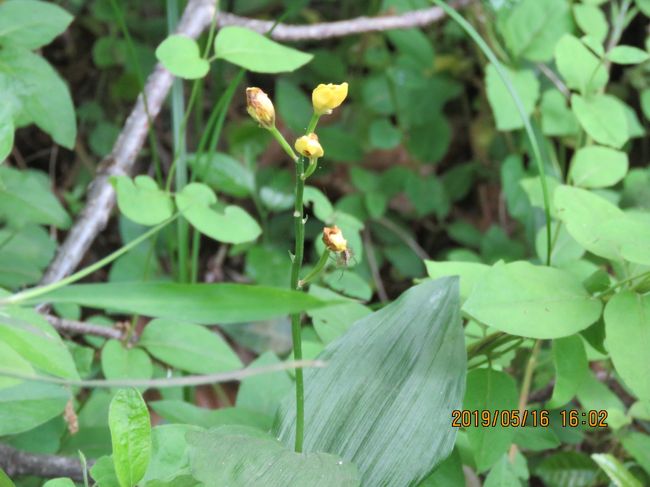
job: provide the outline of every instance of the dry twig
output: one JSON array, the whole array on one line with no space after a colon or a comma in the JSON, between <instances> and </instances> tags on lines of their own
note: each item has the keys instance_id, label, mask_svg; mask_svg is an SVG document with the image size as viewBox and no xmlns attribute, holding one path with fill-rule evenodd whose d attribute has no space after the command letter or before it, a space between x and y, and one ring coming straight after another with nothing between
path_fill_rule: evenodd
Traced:
<instances>
[{"instance_id":1,"label":"dry twig","mask_svg":"<svg viewBox=\"0 0 650 487\"><path fill-rule=\"evenodd\" d=\"M424 9L416 10L397 15L390 15L374 17L359 17L346 20L305 25L292 25L280 23L276 26L271 35L272 38L281 41L321 40L330 38L341 37L375 31L380 31L428 26L439 21L446 16L444 12L440 7L432 7ZM242 17L228 13L221 13L219 19L219 26L229 26L233 25L246 27L261 33L267 33L275 22ZM471 0L458 0L452 4L456 8L466 5Z\"/></svg>"}]
</instances>

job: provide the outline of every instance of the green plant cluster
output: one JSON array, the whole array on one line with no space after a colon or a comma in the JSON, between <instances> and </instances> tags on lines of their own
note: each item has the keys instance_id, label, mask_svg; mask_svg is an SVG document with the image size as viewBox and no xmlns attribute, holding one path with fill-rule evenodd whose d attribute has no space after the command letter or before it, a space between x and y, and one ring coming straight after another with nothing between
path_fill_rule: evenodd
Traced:
<instances>
[{"instance_id":1,"label":"green plant cluster","mask_svg":"<svg viewBox=\"0 0 650 487\"><path fill-rule=\"evenodd\" d=\"M7 477L0 467L0 486L257 486L463 486L467 481L488 486L640 486L650 484L650 186L648 127L650 116L649 0L477 0L456 11L442 1L385 0L316 7L302 1L244 0L221 6L239 14L299 23L403 12L438 5L448 18L430 27L401 29L291 45L271 40L274 27L265 35L240 26L219 27L216 16L200 40L173 33L183 2L6 0L0 3L0 308L0 445L36 454L79 457L82 468L75 478ZM99 158L109 155L123 121L156 61L176 77L168 106L151 128L134 176L111 176L117 204L114 220L77 272L57 282L38 285L84 203ZM346 90L347 99L321 112L320 83ZM57 73L67 51L86 53L86 63ZM246 109L244 91L255 84L259 99ZM525 417L526 424L505 426L500 420ZM456 414L470 419L459 428L452 423ZM48 158L38 154L45 133Z\"/></svg>"}]
</instances>

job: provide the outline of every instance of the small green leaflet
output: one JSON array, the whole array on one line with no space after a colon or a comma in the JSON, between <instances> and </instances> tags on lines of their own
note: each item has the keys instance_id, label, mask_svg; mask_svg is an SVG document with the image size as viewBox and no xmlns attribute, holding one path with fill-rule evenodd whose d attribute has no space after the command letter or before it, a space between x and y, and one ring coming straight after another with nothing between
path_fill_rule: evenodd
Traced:
<instances>
[{"instance_id":1,"label":"small green leaflet","mask_svg":"<svg viewBox=\"0 0 650 487\"><path fill-rule=\"evenodd\" d=\"M258 33L243 27L230 26L220 29L215 39L214 45L216 57L227 61L254 72L267 73L276 73L294 71L309 62L313 56L277 43Z\"/></svg>"},{"instance_id":2,"label":"small green leaflet","mask_svg":"<svg viewBox=\"0 0 650 487\"><path fill-rule=\"evenodd\" d=\"M166 69L176 76L186 79L198 79L203 77L209 72L209 62L201 57L199 46L195 40L183 35L172 35L167 38L160 44L156 50L156 56Z\"/></svg>"}]
</instances>

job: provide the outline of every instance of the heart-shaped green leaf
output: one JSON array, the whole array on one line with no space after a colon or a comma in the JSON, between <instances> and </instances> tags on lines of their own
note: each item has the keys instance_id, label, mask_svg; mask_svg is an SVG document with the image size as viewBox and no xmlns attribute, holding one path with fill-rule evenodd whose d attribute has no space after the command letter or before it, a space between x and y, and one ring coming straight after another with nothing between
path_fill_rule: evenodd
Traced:
<instances>
[{"instance_id":1,"label":"heart-shaped green leaf","mask_svg":"<svg viewBox=\"0 0 650 487\"><path fill-rule=\"evenodd\" d=\"M243 427L224 426L207 432L190 432L186 436L190 445L190 463L193 476L207 487L220 487L225 486L242 487L263 485L267 487L307 486L314 487L355 487L359 485L359 479L357 471L353 464L343 461L334 455L323 453L296 453L285 448L280 442L257 430ZM218 458L218 468L214 465Z\"/></svg>"},{"instance_id":2,"label":"heart-shaped green leaf","mask_svg":"<svg viewBox=\"0 0 650 487\"><path fill-rule=\"evenodd\" d=\"M230 62L253 72L274 73L293 71L309 62L313 56L277 43L258 33L243 27L231 26L220 29L215 39L214 45L216 57Z\"/></svg>"},{"instance_id":3,"label":"heart-shaped green leaf","mask_svg":"<svg viewBox=\"0 0 650 487\"><path fill-rule=\"evenodd\" d=\"M140 175L133 180L126 176L120 176L112 178L112 182L116 190L119 209L126 217L133 221L142 225L152 226L162 222L172 216L174 210L173 203L169 194L159 189L157 184L151 177L144 175Z\"/></svg>"},{"instance_id":4,"label":"heart-shaped green leaf","mask_svg":"<svg viewBox=\"0 0 650 487\"><path fill-rule=\"evenodd\" d=\"M324 451L335 454L357 465L365 486L400 486L415 485L451 453L457 430L451 426L451 411L461 407L465 386L466 354L460 316L457 277L427 281L411 288L388 306L359 320L341 336L326 347L319 357L328 364L326 368L305 370L305 452ZM295 434L295 402L293 395L283 405L273 432L286 445L293 445Z\"/></svg>"},{"instance_id":5,"label":"heart-shaped green leaf","mask_svg":"<svg viewBox=\"0 0 650 487\"><path fill-rule=\"evenodd\" d=\"M196 79L204 77L209 72L209 62L201 57L199 47L195 40L183 35L172 35L165 39L158 47L155 53L157 58L163 65L166 69L176 76L186 79Z\"/></svg>"},{"instance_id":6,"label":"heart-shaped green leaf","mask_svg":"<svg viewBox=\"0 0 650 487\"><path fill-rule=\"evenodd\" d=\"M176 195L176 203L185 218L200 232L218 241L235 244L251 241L257 238L261 233L261 229L257 222L244 210L236 206L226 206L221 212L210 207L217 202L217 197L209 187L200 183L191 183L183 188L181 192Z\"/></svg>"}]
</instances>

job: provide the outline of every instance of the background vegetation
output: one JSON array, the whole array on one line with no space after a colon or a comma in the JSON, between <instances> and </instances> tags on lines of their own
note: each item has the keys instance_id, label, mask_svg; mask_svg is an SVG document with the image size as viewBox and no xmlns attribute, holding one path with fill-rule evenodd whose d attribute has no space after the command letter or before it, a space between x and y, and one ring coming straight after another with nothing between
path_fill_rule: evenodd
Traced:
<instances>
[{"instance_id":1,"label":"background vegetation","mask_svg":"<svg viewBox=\"0 0 650 487\"><path fill-rule=\"evenodd\" d=\"M48 485L173 486L452 486L456 485L637 486L650 484L650 190L648 122L650 118L649 0L480 0L451 3L404 0L359 1L241 0L222 2L216 14L211 1L7 0L0 2L0 262L0 486ZM304 158L295 163L288 147L316 124L324 154L301 190ZM319 83L348 83L348 98L330 114L312 120L312 91ZM245 88L260 87L274 102L276 135L247 115ZM327 249L321 238L324 226L341 228L350 253Z\"/></svg>"}]
</instances>

